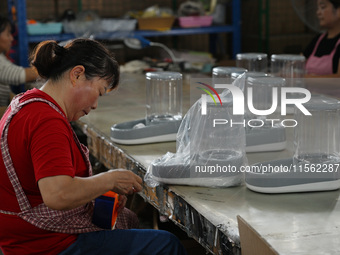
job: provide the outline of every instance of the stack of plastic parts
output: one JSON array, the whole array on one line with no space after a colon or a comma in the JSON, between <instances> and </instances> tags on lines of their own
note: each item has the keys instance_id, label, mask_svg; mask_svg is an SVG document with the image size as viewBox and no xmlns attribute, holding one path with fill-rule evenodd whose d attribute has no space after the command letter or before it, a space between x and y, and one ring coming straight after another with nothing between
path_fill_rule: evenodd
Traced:
<instances>
[{"instance_id":1,"label":"stack of plastic parts","mask_svg":"<svg viewBox=\"0 0 340 255\"><path fill-rule=\"evenodd\" d=\"M176 146L177 144L177 153L172 153L168 152L160 158L155 160L151 163L145 176L145 180L149 186L156 186L160 183L198 186L221 187L226 187L240 185L244 180L244 175L240 169L247 164L247 160L245 150L245 128L241 125L216 125L215 120L226 120L238 122L243 122L243 115L233 115L233 107L231 93L227 91L220 94L221 104L215 105L211 98L206 96L206 106L203 98L197 100L189 110L183 119L177 135ZM233 82L235 86L244 86L244 77L241 76ZM202 114L202 107L206 107L206 115Z\"/></svg>"},{"instance_id":2,"label":"stack of plastic parts","mask_svg":"<svg viewBox=\"0 0 340 255\"><path fill-rule=\"evenodd\" d=\"M340 188L340 146L339 142L340 138L340 101L322 96L313 96L311 100L303 106L313 115L306 115L296 108L294 115L298 124L294 129L294 139L295 155L291 158L259 163L251 167L252 171L246 173L246 184L249 189L259 192L268 193L278 193L303 192L333 190Z\"/></svg>"}]
</instances>

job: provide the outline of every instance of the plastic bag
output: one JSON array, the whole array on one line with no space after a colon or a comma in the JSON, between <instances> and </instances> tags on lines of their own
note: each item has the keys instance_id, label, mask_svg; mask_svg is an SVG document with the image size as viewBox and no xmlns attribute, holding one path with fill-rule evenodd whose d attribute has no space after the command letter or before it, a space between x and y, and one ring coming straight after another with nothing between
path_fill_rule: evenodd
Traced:
<instances>
[{"instance_id":1,"label":"plastic bag","mask_svg":"<svg viewBox=\"0 0 340 255\"><path fill-rule=\"evenodd\" d=\"M100 18L96 12L90 10L86 10L77 14L75 20L67 21L68 20L63 21L64 32L67 33L74 33L76 37L82 37L87 38L94 34L98 32L98 28L100 27Z\"/></svg>"},{"instance_id":2,"label":"plastic bag","mask_svg":"<svg viewBox=\"0 0 340 255\"><path fill-rule=\"evenodd\" d=\"M235 186L243 183L244 175L241 168L248 164L245 151L246 142L245 129L242 124L237 124L231 125L231 123L243 123L244 115L233 115L233 102L231 93L227 89L220 94L221 105L215 105L212 100L207 100L206 106L207 112L206 116L202 114L202 98L196 101L184 117L177 134L176 145L176 153L167 153L151 163L145 176L145 181L149 186L154 187L161 183L187 185L217 187L224 187ZM243 90L245 81L244 75L240 75L232 84Z\"/></svg>"}]
</instances>

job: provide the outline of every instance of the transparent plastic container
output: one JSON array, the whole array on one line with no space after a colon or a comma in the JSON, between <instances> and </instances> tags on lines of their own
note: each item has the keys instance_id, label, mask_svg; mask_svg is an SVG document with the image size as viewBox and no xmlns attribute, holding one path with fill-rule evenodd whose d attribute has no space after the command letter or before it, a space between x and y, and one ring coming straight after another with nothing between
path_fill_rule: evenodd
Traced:
<instances>
[{"instance_id":1,"label":"transparent plastic container","mask_svg":"<svg viewBox=\"0 0 340 255\"><path fill-rule=\"evenodd\" d=\"M240 53L236 55L236 65L237 67L241 67L246 69L250 72L267 72L268 70L268 57L266 53Z\"/></svg>"},{"instance_id":2,"label":"transparent plastic container","mask_svg":"<svg viewBox=\"0 0 340 255\"><path fill-rule=\"evenodd\" d=\"M258 77L266 77L269 75L263 72L247 72L244 74L245 78L245 83L243 88L244 94L244 99L245 97L244 104L245 114L244 118L247 119L249 119L253 117L253 114L250 113L248 108L247 105L247 86L248 88L247 82L246 82L248 78L253 77L253 78ZM232 77L231 77L233 81L237 79L242 74L236 73L232 73Z\"/></svg>"},{"instance_id":3,"label":"transparent plastic container","mask_svg":"<svg viewBox=\"0 0 340 255\"><path fill-rule=\"evenodd\" d=\"M207 116L195 116L195 118L199 117L199 124L197 128L197 133L201 135L200 139L195 138L191 140L191 151L196 153L198 161L205 165L216 162L221 165L225 164L227 162L237 165L241 165L243 162L245 148L245 144L241 142L245 140L244 128L243 125L232 123L242 123L244 116L240 115L233 115L233 104L229 99L222 96L222 101L223 105L217 105L217 107L209 96L207 99ZM197 121L196 119L190 121L194 122Z\"/></svg>"},{"instance_id":4,"label":"transparent plastic container","mask_svg":"<svg viewBox=\"0 0 340 255\"><path fill-rule=\"evenodd\" d=\"M305 73L305 61L306 61L305 57L301 55L287 54L275 54L271 56L271 73L273 76L287 78L287 86L294 87L304 87L303 80Z\"/></svg>"},{"instance_id":5,"label":"transparent plastic container","mask_svg":"<svg viewBox=\"0 0 340 255\"><path fill-rule=\"evenodd\" d=\"M340 101L322 96L316 96L309 101L308 103L304 104L305 108L313 115L306 115L296 107L294 113L295 119L298 123L294 129L294 144L295 150L294 161L296 164L303 163L309 164L336 163L340 163Z\"/></svg>"},{"instance_id":6,"label":"transparent plastic container","mask_svg":"<svg viewBox=\"0 0 340 255\"><path fill-rule=\"evenodd\" d=\"M248 77L246 81L246 86L248 89L245 95L246 100L247 98L248 103L246 108L247 116L251 116L255 117L259 119L267 119L268 117L273 118L280 118L280 112L279 114L280 104L280 99L281 95L280 92L280 88L285 86L285 79L280 77L272 77L268 76L266 77ZM248 108L252 106L257 110L265 111L266 110L275 109L274 112L267 115L255 114L253 109ZM274 88L278 88L275 94Z\"/></svg>"},{"instance_id":7,"label":"transparent plastic container","mask_svg":"<svg viewBox=\"0 0 340 255\"><path fill-rule=\"evenodd\" d=\"M146 124L149 125L171 121L177 121L182 119L182 74L177 72L168 72L150 72L146 73Z\"/></svg>"}]
</instances>

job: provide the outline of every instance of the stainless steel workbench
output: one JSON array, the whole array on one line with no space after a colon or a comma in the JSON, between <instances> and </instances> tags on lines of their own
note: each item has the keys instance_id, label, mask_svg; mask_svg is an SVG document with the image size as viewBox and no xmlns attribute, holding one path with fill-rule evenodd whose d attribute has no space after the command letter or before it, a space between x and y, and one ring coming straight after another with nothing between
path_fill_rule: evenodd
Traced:
<instances>
[{"instance_id":1,"label":"stainless steel workbench","mask_svg":"<svg viewBox=\"0 0 340 255\"><path fill-rule=\"evenodd\" d=\"M339 191L307 193L269 195L256 193L249 190L244 186L229 188L211 188L184 186L166 185L153 188L144 185L144 189L140 194L144 199L158 209L160 213L166 215L209 251L216 254L240 254L240 240L236 216L239 215L244 219L280 254L340 254L340 212ZM175 142L141 145L120 145L110 142L110 128L113 124L120 123L145 117L145 88L144 75L130 74L122 74L120 87L118 91L100 98L98 108L87 116L80 119L77 123L87 136L89 149L94 156L108 168L128 168L143 177L150 162L168 152L175 152L176 147ZM291 157L293 155L292 148L292 131L288 129L288 149L280 152L258 153L247 153L249 164L276 159ZM185 112L189 107L189 82L186 81L191 77L184 75L184 106Z\"/></svg>"}]
</instances>

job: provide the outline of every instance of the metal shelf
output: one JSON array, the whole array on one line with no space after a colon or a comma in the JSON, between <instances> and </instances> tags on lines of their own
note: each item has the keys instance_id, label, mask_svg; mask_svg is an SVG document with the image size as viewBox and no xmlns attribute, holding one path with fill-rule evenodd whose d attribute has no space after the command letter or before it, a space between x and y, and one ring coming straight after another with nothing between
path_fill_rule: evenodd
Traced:
<instances>
[{"instance_id":1,"label":"metal shelf","mask_svg":"<svg viewBox=\"0 0 340 255\"><path fill-rule=\"evenodd\" d=\"M210 51L213 52L215 51L216 40L217 34L226 33L232 33L232 57L235 58L236 54L241 51L241 34L240 19L241 21L240 13L241 11L240 0L232 0L232 25L226 25L195 28L174 28L170 30L161 32L157 31L139 30L128 32L117 31L117 34L123 35L122 34L131 36L135 34L136 35L147 37L170 36L177 36L199 34L210 34ZM26 25L26 0L16 0L14 4L17 11L18 34L19 46L18 44L19 58L19 64L22 66L28 66L28 47L29 43L35 43L48 40L64 41L75 38L75 34L59 34L37 35L28 35ZM117 39L116 32L111 33L102 33L95 35L95 39L106 40L112 40ZM13 0L7 0L9 13L11 14L11 8L13 4Z\"/></svg>"},{"instance_id":2,"label":"metal shelf","mask_svg":"<svg viewBox=\"0 0 340 255\"><path fill-rule=\"evenodd\" d=\"M170 30L166 31L139 30L128 32L122 31L102 33L96 34L94 37L97 39L106 39L115 38L115 34L119 35L124 34L127 36L139 35L145 37L168 36L193 35L194 34L203 34L222 33L233 32L233 26L208 26L210 27L190 28L174 28ZM61 41L70 39L75 38L75 35L71 33L65 34L58 34L36 35L32 35L28 36L28 42L30 43L39 42L45 40L54 40Z\"/></svg>"}]
</instances>

